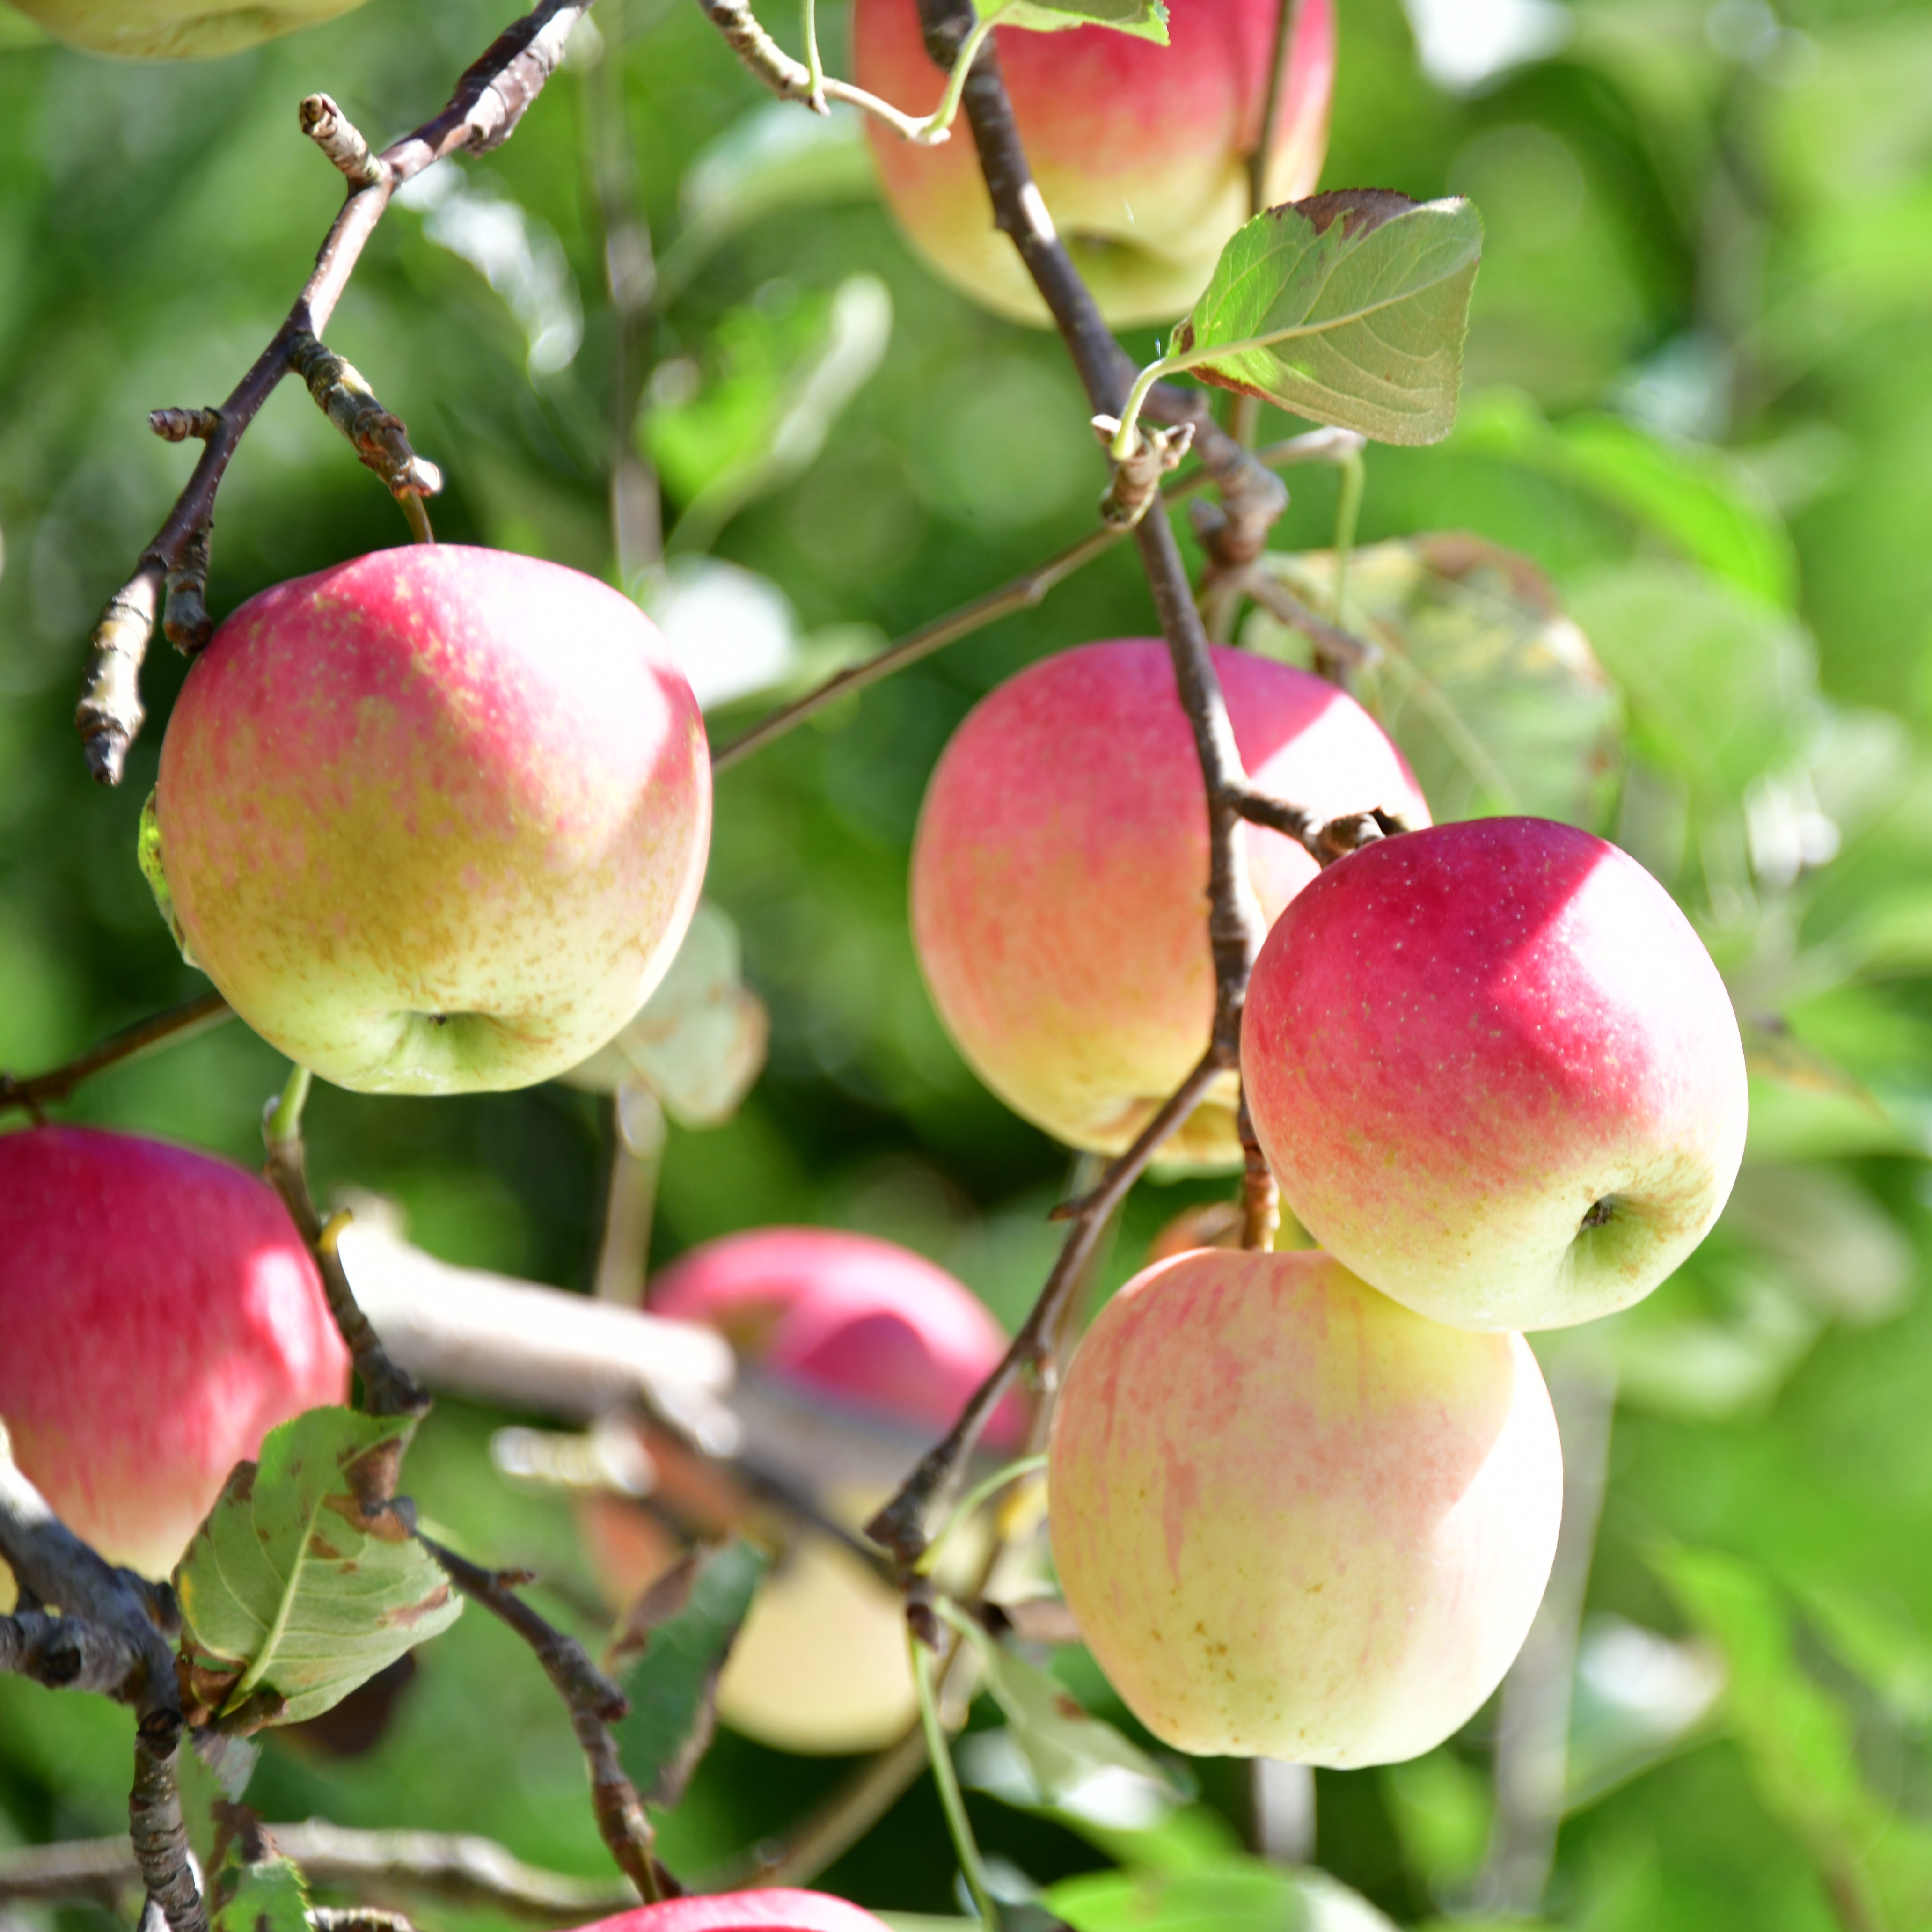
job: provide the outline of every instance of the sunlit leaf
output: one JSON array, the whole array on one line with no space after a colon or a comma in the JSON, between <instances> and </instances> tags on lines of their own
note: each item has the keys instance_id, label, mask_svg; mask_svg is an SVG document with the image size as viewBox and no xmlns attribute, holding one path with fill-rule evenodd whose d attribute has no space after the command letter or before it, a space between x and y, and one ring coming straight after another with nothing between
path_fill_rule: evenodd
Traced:
<instances>
[{"instance_id":1,"label":"sunlit leaf","mask_svg":"<svg viewBox=\"0 0 1932 1932\"><path fill-rule=\"evenodd\" d=\"M1471 535L1437 533L1366 547L1351 556L1345 622L1380 654L1354 676L1352 686L1408 758L1437 821L1496 813L1530 814L1596 827L1602 822L1617 772L1621 712L1619 698L1581 630L1562 610L1550 584L1528 560ZM1333 553L1265 554L1261 564L1318 614L1333 610L1335 574ZM1250 644L1299 657L1276 620L1260 610L1250 620Z\"/></svg>"},{"instance_id":2,"label":"sunlit leaf","mask_svg":"<svg viewBox=\"0 0 1932 1932\"><path fill-rule=\"evenodd\" d=\"M1392 443L1420 445L1442 440L1454 425L1468 307L1482 246L1481 220L1472 204L1457 198L1419 204L1382 190L1343 190L1264 212L1246 224L1226 245L1208 286L1177 334L1167 362L1216 386L1258 395L1293 412Z\"/></svg>"},{"instance_id":3,"label":"sunlit leaf","mask_svg":"<svg viewBox=\"0 0 1932 1932\"><path fill-rule=\"evenodd\" d=\"M182 1649L194 1705L210 1714L233 1710L252 1697L283 1700L272 1721L292 1724L320 1714L412 1646L448 1627L462 1609L439 1566L410 1537L400 1516L370 1499L380 1493L378 1479L408 1440L414 1423L327 1408L305 1412L269 1433L258 1462L239 1464L185 1555L175 1578L187 1626Z\"/></svg>"},{"instance_id":4,"label":"sunlit leaf","mask_svg":"<svg viewBox=\"0 0 1932 1932\"><path fill-rule=\"evenodd\" d=\"M980 9L983 16L995 18L1000 26L1050 32L1086 26L1102 26L1165 45L1168 44L1168 9L1164 0L990 0Z\"/></svg>"}]
</instances>

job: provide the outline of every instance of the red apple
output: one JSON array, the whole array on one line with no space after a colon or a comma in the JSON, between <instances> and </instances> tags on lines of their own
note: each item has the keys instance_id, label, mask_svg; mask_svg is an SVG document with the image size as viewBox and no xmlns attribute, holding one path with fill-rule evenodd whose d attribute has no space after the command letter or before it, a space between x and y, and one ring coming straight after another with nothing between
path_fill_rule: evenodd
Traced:
<instances>
[{"instance_id":1,"label":"red apple","mask_svg":"<svg viewBox=\"0 0 1932 1932\"><path fill-rule=\"evenodd\" d=\"M1528 1634L1553 1559L1562 1503L1562 1454L1550 1402L1534 1358L1520 1336L1473 1334L1426 1321L1375 1292L1327 1255L1205 1250L1147 1269L1103 1310L1076 1352L1054 1415L1048 1520L1066 1604L1112 1683L1148 1729L1176 1748L1346 1767L1402 1760L1430 1749L1466 1722L1494 1690Z\"/></svg>"},{"instance_id":2,"label":"red apple","mask_svg":"<svg viewBox=\"0 0 1932 1932\"><path fill-rule=\"evenodd\" d=\"M526 1085L574 1067L625 1025L667 968L695 905L708 846L711 787L704 731L694 700L650 621L622 595L580 573L528 557L456 546L416 545L377 553L262 592L228 618L195 663L168 725L155 800L160 868L187 949L245 1020L278 1049L338 1084L365 1090L437 1093Z\"/></svg>"},{"instance_id":3,"label":"red apple","mask_svg":"<svg viewBox=\"0 0 1932 1932\"><path fill-rule=\"evenodd\" d=\"M1055 224L1110 323L1171 320L1185 312L1205 286L1223 244L1250 213L1247 158L1258 145L1280 7L1277 0L1170 0L1168 46L1096 26L1049 33L997 28L998 56L1031 169ZM996 231L972 137L962 116L944 146L920 147L868 118L866 124L888 202L909 238L934 268L976 301L1016 320L1044 323L1047 314L1008 238ZM1313 193L1325 154L1336 56L1332 0L1304 0L1278 115L1263 201L1270 206ZM928 113L938 104L945 78L926 53L915 0L856 0L852 35L856 80L866 88L909 112Z\"/></svg>"},{"instance_id":4,"label":"red apple","mask_svg":"<svg viewBox=\"0 0 1932 1932\"><path fill-rule=\"evenodd\" d=\"M776 1888L728 1894L689 1897L638 1907L579 1929L579 1932L887 1932L883 1922L871 1913L845 1900L818 1892Z\"/></svg>"},{"instance_id":5,"label":"red apple","mask_svg":"<svg viewBox=\"0 0 1932 1932\"><path fill-rule=\"evenodd\" d=\"M158 1577L169 1574L238 1462L254 1458L268 1430L307 1409L346 1400L349 1358L330 1316L314 1264L279 1198L264 1181L223 1160L154 1140L88 1129L44 1126L0 1137L0 1409L17 1463L68 1525L110 1559Z\"/></svg>"},{"instance_id":6,"label":"red apple","mask_svg":"<svg viewBox=\"0 0 1932 1932\"><path fill-rule=\"evenodd\" d=\"M1721 1211L1739 1167L1746 1130L1747 1083L1739 1033L1725 986L1690 924L1661 886L1624 853L1582 831L1543 820L1510 818L1470 821L1382 841L1340 862L1297 898L1275 927L1255 968L1245 1012L1242 1064L1254 1125L1286 1198L1314 1238L1375 1286L1422 1313L1468 1328L1558 1328L1612 1312L1647 1294L1695 1248Z\"/></svg>"},{"instance_id":7,"label":"red apple","mask_svg":"<svg viewBox=\"0 0 1932 1932\"><path fill-rule=\"evenodd\" d=\"M949 744L931 781L916 833L911 872L911 919L916 951L940 1018L970 1066L1014 1110L1073 1146L1113 1154L1124 1148L1208 1048L1215 1000L1207 926L1208 824L1198 758L1163 644L1139 640L1087 645L1039 662L977 705ZM1335 687L1300 670L1224 648L1214 652L1239 749L1256 786L1328 817L1382 807L1412 824L1427 823L1427 808L1406 761L1365 711ZM1271 921L1318 869L1300 846L1279 834L1244 826L1240 836L1263 916ZM1167 1145L1168 1159L1213 1162L1237 1159L1232 1074Z\"/></svg>"},{"instance_id":8,"label":"red apple","mask_svg":"<svg viewBox=\"0 0 1932 1932\"><path fill-rule=\"evenodd\" d=\"M952 1276L896 1244L856 1234L804 1226L751 1229L699 1246L664 1270L650 1287L651 1312L713 1327L730 1340L746 1370L778 1386L902 1426L904 1466L952 1425L969 1396L1002 1358L1007 1340L985 1306ZM735 1728L782 1749L811 1754L876 1749L904 1732L916 1717L901 1597L856 1553L827 1536L796 1540L763 1586L720 1679L719 1713ZM676 1558L676 1546L651 1516L616 1497L592 1497L579 1512L586 1549L614 1604L626 1604ZM848 1528L856 1530L890 1492L890 1482L835 1481L818 1500ZM1018 1436L1019 1410L1009 1402L995 1416L989 1439L1010 1447Z\"/></svg>"}]
</instances>

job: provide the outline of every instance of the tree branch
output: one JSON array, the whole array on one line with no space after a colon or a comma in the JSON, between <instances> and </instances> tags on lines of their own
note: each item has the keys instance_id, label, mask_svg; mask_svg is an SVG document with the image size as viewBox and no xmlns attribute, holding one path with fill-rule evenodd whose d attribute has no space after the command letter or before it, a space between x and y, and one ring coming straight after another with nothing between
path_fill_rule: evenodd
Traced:
<instances>
[{"instance_id":1,"label":"tree branch","mask_svg":"<svg viewBox=\"0 0 1932 1932\"><path fill-rule=\"evenodd\" d=\"M310 1886L386 1897L400 1891L489 1906L551 1926L566 1917L617 1911L636 1902L632 1886L554 1873L524 1863L502 1846L481 1836L411 1831L382 1832L353 1829L313 1818L303 1823L269 1824L263 1828L279 1850L300 1868ZM112 1909L140 1875L127 1838L118 1837L0 1850L0 1902L86 1898Z\"/></svg>"},{"instance_id":2,"label":"tree branch","mask_svg":"<svg viewBox=\"0 0 1932 1932\"><path fill-rule=\"evenodd\" d=\"M134 1059L155 1048L190 1038L234 1016L220 994L211 991L116 1032L62 1066L40 1075L22 1078L0 1072L0 1113L12 1107L22 1108L39 1119L44 1106L62 1102L86 1078L112 1066Z\"/></svg>"},{"instance_id":3,"label":"tree branch","mask_svg":"<svg viewBox=\"0 0 1932 1932\"><path fill-rule=\"evenodd\" d=\"M110 1564L60 1522L44 1498L0 1446L0 1556L15 1575L22 1606L2 1642L25 1655L33 1646L36 1620L52 1608L79 1623L74 1637L74 1688L100 1688L136 1712L136 1774L130 1802L130 1838L149 1899L164 1914L172 1932L208 1932L207 1916L191 1867L175 1766L184 1720L170 1640L178 1634L178 1615L171 1590ZM111 1685L100 1681L111 1668L110 1658L128 1666ZM42 1661L62 1655L58 1642L37 1651Z\"/></svg>"},{"instance_id":4,"label":"tree branch","mask_svg":"<svg viewBox=\"0 0 1932 1932\"><path fill-rule=\"evenodd\" d=\"M170 436L189 418L182 433L201 436L206 446L192 476L127 584L110 599L91 640L87 676L76 717L90 770L100 782L117 784L145 714L139 698L139 676L164 585L170 597L170 633L193 649L207 635L202 594L217 491L238 442L308 339L321 336L368 240L398 187L436 162L458 151L484 153L506 141L560 62L570 32L590 0L547 0L502 34L460 78L447 105L429 121L376 156L327 96L311 96L302 104L301 126L350 180L350 193L324 238L314 268L290 311L260 356L218 410L160 412Z\"/></svg>"},{"instance_id":5,"label":"tree branch","mask_svg":"<svg viewBox=\"0 0 1932 1932\"><path fill-rule=\"evenodd\" d=\"M677 1895L681 1889L652 1855L653 1830L634 1787L622 1770L610 1726L628 1713L628 1704L619 1688L597 1667L579 1642L551 1625L514 1594L514 1584L530 1580L523 1573L494 1573L482 1568L418 1532L418 1538L459 1589L498 1617L529 1645L568 1709L572 1729L584 1754L591 1780L593 1809L602 1834L615 1861L647 1902Z\"/></svg>"}]
</instances>

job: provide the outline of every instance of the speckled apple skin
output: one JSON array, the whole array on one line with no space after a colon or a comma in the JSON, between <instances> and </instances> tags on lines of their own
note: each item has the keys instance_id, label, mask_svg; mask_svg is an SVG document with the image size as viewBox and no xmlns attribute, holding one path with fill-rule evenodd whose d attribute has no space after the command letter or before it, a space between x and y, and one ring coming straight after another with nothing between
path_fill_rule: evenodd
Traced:
<instances>
[{"instance_id":1,"label":"speckled apple skin","mask_svg":"<svg viewBox=\"0 0 1932 1932\"><path fill-rule=\"evenodd\" d=\"M1112 1154L1123 1150L1197 1063L1210 1042L1214 988L1206 919L1210 835L1198 758L1163 643L1134 640L1088 645L1042 660L1000 687L976 706L948 746L931 782L916 832L911 871L911 919L917 955L940 1018L969 1065L1014 1110L1072 1146ZM1245 768L1260 788L1330 817L1380 806L1412 824L1426 824L1428 810L1407 764L1366 712L1332 685L1292 668L1228 649L1213 653ZM1240 834L1262 916L1270 920L1316 875L1316 865L1293 841L1249 825ZM1168 1160L1220 1165L1238 1160L1231 1075L1163 1150Z\"/></svg>"},{"instance_id":2,"label":"speckled apple skin","mask_svg":"<svg viewBox=\"0 0 1932 1932\"><path fill-rule=\"evenodd\" d=\"M1496 1687L1528 1631L1553 1559L1562 1504L1561 1445L1536 1360L1520 1336L1473 1334L1430 1322L1379 1295L1324 1254L1197 1250L1146 1270L1107 1306L1080 1345L1055 1412L1049 1455L1052 1547L1067 1602L1097 1660L1135 1714L1162 1740L1190 1754L1252 1755L1342 1768L1400 1761L1430 1750L1465 1724Z\"/></svg>"},{"instance_id":3,"label":"speckled apple skin","mask_svg":"<svg viewBox=\"0 0 1932 1932\"><path fill-rule=\"evenodd\" d=\"M694 909L709 845L711 782L704 730L694 698L650 621L622 595L575 571L520 556L466 547L418 545L376 553L262 592L224 622L190 672L164 742L157 799L162 866L193 956L247 1022L279 1049L328 1079L359 1090L432 1094L525 1086L574 1067L628 1022L666 969Z\"/></svg>"},{"instance_id":4,"label":"speckled apple skin","mask_svg":"<svg viewBox=\"0 0 1932 1932\"><path fill-rule=\"evenodd\" d=\"M278 1196L264 1181L223 1160L158 1141L89 1129L44 1126L0 1137L0 1408L18 1464L68 1525L110 1559L158 1578L170 1573L236 1462L254 1458L269 1430L307 1409L346 1401L350 1360L329 1315L314 1265Z\"/></svg>"},{"instance_id":5,"label":"speckled apple skin","mask_svg":"<svg viewBox=\"0 0 1932 1932\"><path fill-rule=\"evenodd\" d=\"M889 1932L884 1922L862 1908L830 1894L773 1887L737 1894L693 1896L638 1907L580 1929L581 1932Z\"/></svg>"},{"instance_id":6,"label":"speckled apple skin","mask_svg":"<svg viewBox=\"0 0 1932 1932\"><path fill-rule=\"evenodd\" d=\"M1098 26L1048 33L1000 28L994 34L1019 133L1047 208L1108 321L1117 326L1178 320L1205 287L1223 244L1250 214L1247 158L1258 144L1279 10L1276 0L1171 0L1168 47ZM889 206L918 251L941 274L977 302L1015 320L1044 325L1048 316L1009 238L998 231L964 112L944 146L916 147L869 117L865 124ZM1270 206L1313 193L1325 155L1336 56L1332 0L1305 0L1279 116L1264 200ZM852 31L858 84L910 112L930 113L945 85L921 40L915 0L856 0Z\"/></svg>"},{"instance_id":7,"label":"speckled apple skin","mask_svg":"<svg viewBox=\"0 0 1932 1932\"><path fill-rule=\"evenodd\" d=\"M208 5L202 0L14 0L20 10L59 40L90 52L151 59L203 58L230 54L335 17L361 4L362 0L308 0L308 4Z\"/></svg>"},{"instance_id":8,"label":"speckled apple skin","mask_svg":"<svg viewBox=\"0 0 1932 1932\"><path fill-rule=\"evenodd\" d=\"M1726 1201L1742 1160L1748 1108L1743 1051L1731 1002L1711 958L1669 895L1627 854L1574 826L1510 818L1459 823L1380 842L1340 861L1295 900L1270 935L1253 973L1244 1016L1242 1066L1256 1132L1288 1202L1315 1239L1378 1288L1426 1316L1469 1328L1546 1329L1606 1316L1646 1295L1699 1244ZM1584 1223L1598 1202L1609 1211L1601 1226Z\"/></svg>"}]
</instances>

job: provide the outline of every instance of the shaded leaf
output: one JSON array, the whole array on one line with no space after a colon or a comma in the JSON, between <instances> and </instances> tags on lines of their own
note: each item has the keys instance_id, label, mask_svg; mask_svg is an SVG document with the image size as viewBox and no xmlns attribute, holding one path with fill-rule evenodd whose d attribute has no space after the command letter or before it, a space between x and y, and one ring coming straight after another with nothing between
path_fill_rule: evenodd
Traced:
<instances>
[{"instance_id":1,"label":"shaded leaf","mask_svg":"<svg viewBox=\"0 0 1932 1932\"><path fill-rule=\"evenodd\" d=\"M1744 1561L1718 1552L1672 1549L1654 1553L1652 1562L1688 1619L1723 1651L1730 1676L1723 1711L1744 1752L1761 1802L1804 1844L1828 1893L1846 1902L1847 1921L1875 1925L1921 1925L1932 1912L1932 1828L1901 1814L1871 1788L1860 1765L1852 1719L1844 1706L1807 1673L1798 1660L1790 1614L1772 1580Z\"/></svg>"},{"instance_id":2,"label":"shaded leaf","mask_svg":"<svg viewBox=\"0 0 1932 1932\"><path fill-rule=\"evenodd\" d=\"M1394 1932L1393 1922L1358 1894L1319 1870L1283 1868L1256 1858L1239 1858L1182 1876L1112 1872L1077 1876L1053 1886L1042 1895L1042 1902L1076 1932Z\"/></svg>"},{"instance_id":3,"label":"shaded leaf","mask_svg":"<svg viewBox=\"0 0 1932 1932\"><path fill-rule=\"evenodd\" d=\"M417 1643L448 1627L462 1609L439 1567L410 1537L402 1518L374 1500L414 1425L409 1419L374 1418L336 1408L312 1410L275 1429L264 1442L259 1462L238 1465L184 1556L175 1577L186 1626L182 1652L195 1708L209 1714L237 1713L250 1700L280 1700L272 1722L293 1723L317 1715Z\"/></svg>"},{"instance_id":4,"label":"shaded leaf","mask_svg":"<svg viewBox=\"0 0 1932 1932\"><path fill-rule=\"evenodd\" d=\"M1379 660L1358 673L1352 687L1409 759L1438 822L1488 814L1531 814L1596 828L1606 812L1619 760L1622 710L1619 698L1581 629L1562 610L1549 582L1528 559L1465 532L1441 532L1367 546L1350 557L1346 626L1378 648ZM1270 554L1260 562L1316 611L1333 610L1335 580L1334 553ZM1276 620L1259 611L1249 620L1249 641L1262 650L1294 656Z\"/></svg>"},{"instance_id":5,"label":"shaded leaf","mask_svg":"<svg viewBox=\"0 0 1932 1932\"><path fill-rule=\"evenodd\" d=\"M623 1766L641 1792L658 1805L674 1806L711 1739L717 1681L770 1562L761 1551L739 1539L698 1558L687 1575L647 1592L626 1620L625 1636L609 1660L631 1704L631 1713L615 1727Z\"/></svg>"},{"instance_id":6,"label":"shaded leaf","mask_svg":"<svg viewBox=\"0 0 1932 1932\"><path fill-rule=\"evenodd\" d=\"M1766 600L1789 608L1797 590L1796 554L1790 536L1768 494L1735 456L1712 446L1666 442L1617 417L1600 414L1578 415L1553 428L1529 398L1513 390L1492 390L1472 400L1456 434L1458 448L1503 456L1598 498L1662 538L1683 556Z\"/></svg>"},{"instance_id":7,"label":"shaded leaf","mask_svg":"<svg viewBox=\"0 0 1932 1932\"><path fill-rule=\"evenodd\" d=\"M1480 216L1468 202L1456 198L1419 204L1384 190L1346 190L1265 211L1245 224L1225 247L1208 286L1178 333L1166 362L1218 386L1260 396L1298 414L1392 443L1422 445L1447 436L1454 424L1468 312L1483 240Z\"/></svg>"}]
</instances>

